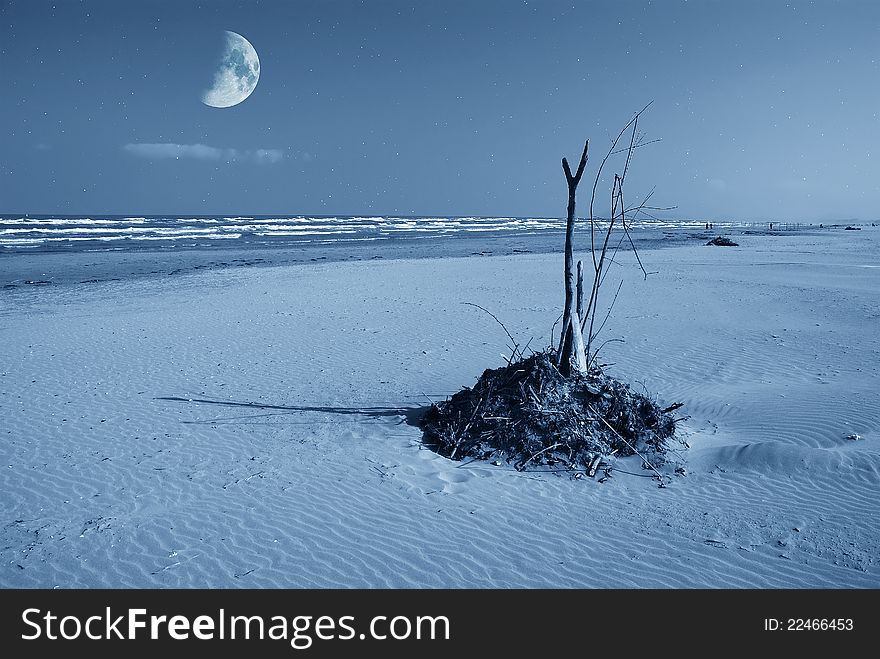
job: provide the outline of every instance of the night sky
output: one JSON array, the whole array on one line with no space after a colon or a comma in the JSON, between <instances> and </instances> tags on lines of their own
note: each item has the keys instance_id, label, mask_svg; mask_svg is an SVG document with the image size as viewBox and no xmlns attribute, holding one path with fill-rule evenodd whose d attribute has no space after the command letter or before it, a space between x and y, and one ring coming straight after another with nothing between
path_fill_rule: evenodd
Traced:
<instances>
[{"instance_id":1,"label":"night sky","mask_svg":"<svg viewBox=\"0 0 880 659\"><path fill-rule=\"evenodd\" d=\"M824 221L880 218L880 2L568 1L467 1L401 2L386 0L142 1L0 0L0 213L99 214L363 214L563 216L566 186L559 159L577 160L586 138L591 139L590 180L613 135L643 106L653 103L639 123L646 140L661 140L638 150L627 182L630 199L656 188L654 204L677 207L666 216L722 220ZM243 35L258 51L262 72L253 94L236 106L219 109L200 102L213 77L226 29Z\"/></svg>"}]
</instances>

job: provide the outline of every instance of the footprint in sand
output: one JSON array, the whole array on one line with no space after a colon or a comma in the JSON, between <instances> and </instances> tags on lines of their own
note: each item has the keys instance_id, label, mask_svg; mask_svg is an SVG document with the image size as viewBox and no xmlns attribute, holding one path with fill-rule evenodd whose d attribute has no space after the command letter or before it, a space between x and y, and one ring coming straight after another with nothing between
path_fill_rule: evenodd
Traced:
<instances>
[{"instance_id":1,"label":"footprint in sand","mask_svg":"<svg viewBox=\"0 0 880 659\"><path fill-rule=\"evenodd\" d=\"M403 465L398 472L398 477L411 489L426 495L438 493L449 494L456 494L465 490L467 482L474 477L485 477L491 475L488 469L471 469L462 466L462 463L449 460L427 450L418 452L414 459Z\"/></svg>"},{"instance_id":2,"label":"footprint in sand","mask_svg":"<svg viewBox=\"0 0 880 659\"><path fill-rule=\"evenodd\" d=\"M443 484L441 489L444 493L451 494L457 494L465 489L464 484L472 477L467 472L455 471L448 469L438 473L437 476Z\"/></svg>"}]
</instances>

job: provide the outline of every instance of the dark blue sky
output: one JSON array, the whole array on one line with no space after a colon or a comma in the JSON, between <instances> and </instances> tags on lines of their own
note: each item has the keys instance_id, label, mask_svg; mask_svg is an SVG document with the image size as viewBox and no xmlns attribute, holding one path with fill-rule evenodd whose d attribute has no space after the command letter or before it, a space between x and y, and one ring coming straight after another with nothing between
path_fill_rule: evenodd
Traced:
<instances>
[{"instance_id":1,"label":"dark blue sky","mask_svg":"<svg viewBox=\"0 0 880 659\"><path fill-rule=\"evenodd\" d=\"M641 124L647 139L662 140L638 151L627 185L631 200L656 187L654 201L682 217L819 221L880 218L880 3L868 1L765 2L657 1L468 1L400 2L388 0L142 1L0 0L0 121L0 212L99 214L367 214L560 216L564 214L565 183L559 159L577 160L585 138L591 141L590 179L610 139L638 109L653 101ZM225 29L241 33L256 47L262 74L251 97L225 110L205 106L199 99L211 80Z\"/></svg>"}]
</instances>

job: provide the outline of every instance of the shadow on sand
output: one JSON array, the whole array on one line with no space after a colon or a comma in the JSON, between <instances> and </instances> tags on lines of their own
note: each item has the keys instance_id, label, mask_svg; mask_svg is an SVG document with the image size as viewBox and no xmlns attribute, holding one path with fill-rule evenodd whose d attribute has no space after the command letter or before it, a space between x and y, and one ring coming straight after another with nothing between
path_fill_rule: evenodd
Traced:
<instances>
[{"instance_id":1,"label":"shadow on sand","mask_svg":"<svg viewBox=\"0 0 880 659\"><path fill-rule=\"evenodd\" d=\"M247 408L261 410L274 410L286 412L316 412L334 414L363 416L372 418L403 417L400 422L420 429L422 419L431 406L409 407L383 407L379 406L367 407L302 406L293 406L266 404L260 403L168 396L170 397L158 397L154 399L173 402L206 404L226 407Z\"/></svg>"}]
</instances>

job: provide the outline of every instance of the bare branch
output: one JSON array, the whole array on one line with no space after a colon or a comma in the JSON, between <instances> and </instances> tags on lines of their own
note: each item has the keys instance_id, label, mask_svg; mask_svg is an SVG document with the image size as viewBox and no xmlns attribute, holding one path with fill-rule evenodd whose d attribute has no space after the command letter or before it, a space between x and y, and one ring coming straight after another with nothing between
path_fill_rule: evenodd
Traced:
<instances>
[{"instance_id":1,"label":"bare branch","mask_svg":"<svg viewBox=\"0 0 880 659\"><path fill-rule=\"evenodd\" d=\"M577 370L585 370L587 361L580 329L579 317L575 308L575 293L573 243L575 222L576 194L577 187L584 170L588 156L589 140L586 140L576 175L572 176L567 160L563 158L562 163L568 186L568 194L565 247L564 252L564 287L565 299L558 357L558 367L563 374L568 375L573 367Z\"/></svg>"},{"instance_id":2,"label":"bare branch","mask_svg":"<svg viewBox=\"0 0 880 659\"><path fill-rule=\"evenodd\" d=\"M562 159L562 165L566 178L567 182L569 182L573 179L569 165L566 158L564 156Z\"/></svg>"},{"instance_id":3,"label":"bare branch","mask_svg":"<svg viewBox=\"0 0 880 659\"><path fill-rule=\"evenodd\" d=\"M633 150L641 148L657 143L662 142L662 138L658 138L649 141L643 142L639 142L632 146ZM620 153L629 152L630 147L626 147L628 148L623 148L613 151L611 155L615 155Z\"/></svg>"},{"instance_id":4,"label":"bare branch","mask_svg":"<svg viewBox=\"0 0 880 659\"><path fill-rule=\"evenodd\" d=\"M554 322L551 327L550 334L550 345L553 346L555 342L553 336L554 338L554 330L556 326L562 318L563 314L560 314Z\"/></svg>"},{"instance_id":5,"label":"bare branch","mask_svg":"<svg viewBox=\"0 0 880 659\"><path fill-rule=\"evenodd\" d=\"M575 177L575 185L578 184L584 171L586 163L588 158L588 154L589 140L586 140L584 148L577 171Z\"/></svg>"},{"instance_id":6,"label":"bare branch","mask_svg":"<svg viewBox=\"0 0 880 659\"><path fill-rule=\"evenodd\" d=\"M631 162L634 150L635 139L639 116L637 114L633 123L631 139L629 147L627 151L627 156L624 167L623 173L620 178L621 182L621 192L622 190L622 186L627 174L629 166Z\"/></svg>"},{"instance_id":7,"label":"bare branch","mask_svg":"<svg viewBox=\"0 0 880 659\"><path fill-rule=\"evenodd\" d=\"M618 338L611 338L603 342L594 352L592 358L591 363L595 361L599 353L607 344L617 342L621 343L625 343L624 339ZM609 366L609 364L605 364L602 366Z\"/></svg>"},{"instance_id":8,"label":"bare branch","mask_svg":"<svg viewBox=\"0 0 880 659\"><path fill-rule=\"evenodd\" d=\"M627 207L623 188L634 156L635 150L660 140L647 140L639 130L640 116L652 105L653 101L637 111L613 139L596 172L592 187L589 210L590 234L590 256L593 266L593 280L586 301L584 297L582 262L578 262L577 285L576 292L572 252L575 189L586 165L588 145L587 141L577 172L573 176L567 159L563 158L562 163L569 189L568 212L566 228L565 275L565 304L562 319L558 364L563 374L569 371L565 361L579 352L572 352L573 344L583 342L587 368L593 362L592 343L606 324L620 292L619 286L600 324L596 330L600 290L613 265L620 265L619 253L626 239L645 278L648 273L642 261L631 230L631 224L634 218L647 215L654 208L647 205L654 193L652 189L639 206ZM621 172L614 175L610 201L610 217L601 225L595 213L596 194L607 163L611 155L626 152ZM619 223L622 229L622 236L612 246L610 237ZM628 134L627 147L618 150L618 145ZM605 236L596 235L601 231Z\"/></svg>"},{"instance_id":9,"label":"bare branch","mask_svg":"<svg viewBox=\"0 0 880 659\"><path fill-rule=\"evenodd\" d=\"M640 258L640 256L633 240L630 233L629 228L626 222L625 217L622 217L622 224L624 232L630 243L639 266L643 273L645 279L647 279L648 273L645 268ZM653 192L649 194L653 194Z\"/></svg>"},{"instance_id":10,"label":"bare branch","mask_svg":"<svg viewBox=\"0 0 880 659\"><path fill-rule=\"evenodd\" d=\"M651 101L640 110L635 115L620 131L617 136L613 141L605 156L601 162L596 174L592 191L589 214L591 225L591 248L595 249L595 245L593 239L593 231L594 205L596 193L599 181L606 162L613 153L619 141L637 118L649 108L653 101Z\"/></svg>"},{"instance_id":11,"label":"bare branch","mask_svg":"<svg viewBox=\"0 0 880 659\"><path fill-rule=\"evenodd\" d=\"M614 296L605 316L599 328L595 332L591 339L591 340L595 338L601 332L608 320L618 297L621 290L623 284L623 280L621 280L618 286Z\"/></svg>"},{"instance_id":12,"label":"bare branch","mask_svg":"<svg viewBox=\"0 0 880 659\"><path fill-rule=\"evenodd\" d=\"M528 463L535 459L538 456L547 451L561 447L564 444L557 442L549 446L548 446L534 454L524 461L513 466L519 471L523 471Z\"/></svg>"},{"instance_id":13,"label":"bare branch","mask_svg":"<svg viewBox=\"0 0 880 659\"><path fill-rule=\"evenodd\" d=\"M519 351L519 345L507 329L506 327L494 314L478 304L467 302L461 302L463 304L475 307L483 311L491 316L502 328L510 339L514 346L512 356L510 362L514 359ZM521 353L518 354L522 357Z\"/></svg>"}]
</instances>

